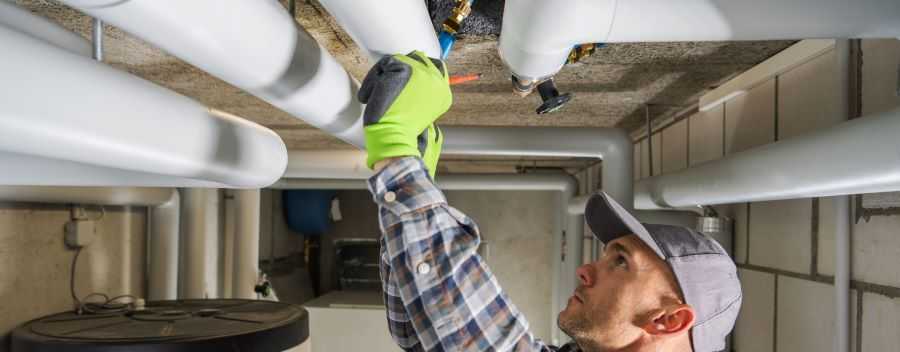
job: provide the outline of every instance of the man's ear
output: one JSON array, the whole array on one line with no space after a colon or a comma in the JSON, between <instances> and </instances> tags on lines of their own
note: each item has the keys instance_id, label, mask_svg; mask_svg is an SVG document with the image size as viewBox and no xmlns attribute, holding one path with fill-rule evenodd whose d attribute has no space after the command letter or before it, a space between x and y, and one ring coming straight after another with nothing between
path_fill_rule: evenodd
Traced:
<instances>
[{"instance_id":1,"label":"man's ear","mask_svg":"<svg viewBox=\"0 0 900 352\"><path fill-rule=\"evenodd\" d=\"M693 325L695 321L695 313L692 307L686 304L679 304L654 311L642 328L649 334L654 336L678 334L689 330Z\"/></svg>"}]
</instances>

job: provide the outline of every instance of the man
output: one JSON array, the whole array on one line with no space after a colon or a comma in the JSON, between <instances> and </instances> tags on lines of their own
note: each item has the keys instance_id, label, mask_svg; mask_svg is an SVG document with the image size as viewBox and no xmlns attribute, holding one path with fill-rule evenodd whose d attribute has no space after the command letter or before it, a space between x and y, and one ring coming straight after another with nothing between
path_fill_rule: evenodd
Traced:
<instances>
[{"instance_id":1,"label":"man","mask_svg":"<svg viewBox=\"0 0 900 352\"><path fill-rule=\"evenodd\" d=\"M592 232L606 244L601 259L578 268L579 285L558 317L558 326L575 341L560 348L545 345L530 333L527 321L508 298L476 251L480 238L476 224L449 204L432 182L443 138L434 123L452 104L445 63L417 52L383 58L367 75L358 94L365 106L365 134L369 166L377 172L368 182L380 211L381 241L381 270L389 330L398 345L408 351L685 351L707 352L723 350L741 303L741 294L734 264L716 241L689 229L662 225L642 225L606 194L595 195L589 201L584 215Z\"/></svg>"}]
</instances>

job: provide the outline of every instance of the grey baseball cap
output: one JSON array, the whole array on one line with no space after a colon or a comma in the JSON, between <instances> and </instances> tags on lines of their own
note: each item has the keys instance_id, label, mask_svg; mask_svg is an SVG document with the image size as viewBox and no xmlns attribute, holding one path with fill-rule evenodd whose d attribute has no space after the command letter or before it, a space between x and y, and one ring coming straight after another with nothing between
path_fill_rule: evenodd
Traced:
<instances>
[{"instance_id":1,"label":"grey baseball cap","mask_svg":"<svg viewBox=\"0 0 900 352\"><path fill-rule=\"evenodd\" d=\"M685 227L665 225L642 224L614 200L605 193L599 193L591 197L587 203L585 211L585 219L594 235L603 242L607 243L617 238L633 234L637 236L668 264L674 273L686 302L695 310L696 320L691 332L692 344L695 352L708 352L721 351L726 348L725 339L732 330L742 302L741 286L737 274L735 264L719 243L708 236Z\"/></svg>"}]
</instances>

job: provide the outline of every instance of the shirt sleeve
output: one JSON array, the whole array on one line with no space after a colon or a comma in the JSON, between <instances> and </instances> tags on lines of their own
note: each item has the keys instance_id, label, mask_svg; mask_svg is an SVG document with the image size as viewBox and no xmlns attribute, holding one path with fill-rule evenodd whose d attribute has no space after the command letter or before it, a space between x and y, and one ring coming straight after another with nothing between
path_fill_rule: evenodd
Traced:
<instances>
[{"instance_id":1,"label":"shirt sleeve","mask_svg":"<svg viewBox=\"0 0 900 352\"><path fill-rule=\"evenodd\" d=\"M526 319L511 302L476 251L480 242L478 228L470 218L448 205L444 196L431 180L420 158L403 158L393 162L369 180L369 187L379 208L382 233L381 266L390 330L395 340L406 350L479 351L551 351L531 334Z\"/></svg>"}]
</instances>

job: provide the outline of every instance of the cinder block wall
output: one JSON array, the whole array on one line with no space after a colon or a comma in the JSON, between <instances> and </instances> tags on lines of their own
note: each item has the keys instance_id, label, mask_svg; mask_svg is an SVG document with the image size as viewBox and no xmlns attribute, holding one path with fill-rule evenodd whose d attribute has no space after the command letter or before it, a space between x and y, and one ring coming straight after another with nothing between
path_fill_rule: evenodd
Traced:
<instances>
[{"instance_id":1,"label":"cinder block wall","mask_svg":"<svg viewBox=\"0 0 900 352\"><path fill-rule=\"evenodd\" d=\"M816 198L729 205L735 220L735 256L744 290L744 304L734 334L733 350L741 352L790 351L831 351L834 332L834 230L835 204L831 198ZM670 173L727 155L837 124L845 120L836 103L841 92L838 87L834 49L819 54L798 58L792 69L774 73L742 94L725 101L714 108L668 124L652 133L653 155L649 155L646 136L636 142L636 178L651 177L650 166L653 162L653 175ZM857 218L852 234L852 350L859 352L900 351L900 215L900 194L853 196ZM861 80L855 101L860 101L863 115L900 106L898 71L900 64L900 43L896 40L864 40L860 47L858 76Z\"/></svg>"}]
</instances>

